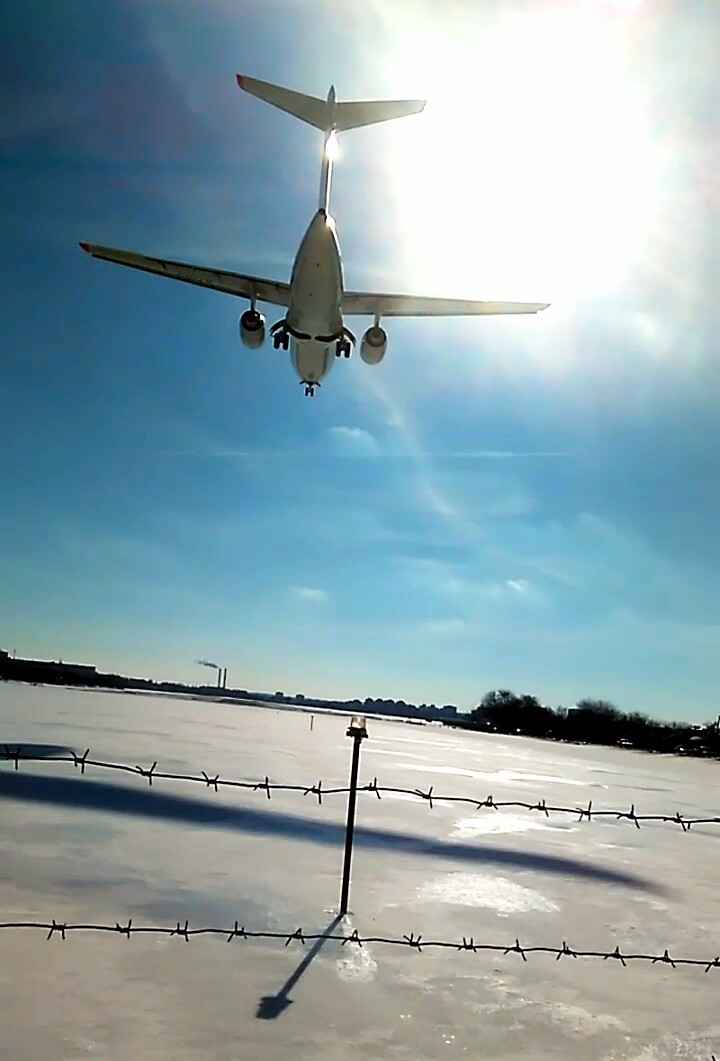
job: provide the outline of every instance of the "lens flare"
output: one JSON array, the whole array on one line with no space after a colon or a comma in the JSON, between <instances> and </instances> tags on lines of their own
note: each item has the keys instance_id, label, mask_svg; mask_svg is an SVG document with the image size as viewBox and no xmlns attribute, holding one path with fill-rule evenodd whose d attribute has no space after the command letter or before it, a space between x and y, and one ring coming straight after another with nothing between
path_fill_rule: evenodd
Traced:
<instances>
[{"instance_id":1,"label":"lens flare","mask_svg":"<svg viewBox=\"0 0 720 1061\"><path fill-rule=\"evenodd\" d=\"M333 129L327 138L325 148L326 156L332 163L337 159L339 151L339 145L335 131Z\"/></svg>"}]
</instances>

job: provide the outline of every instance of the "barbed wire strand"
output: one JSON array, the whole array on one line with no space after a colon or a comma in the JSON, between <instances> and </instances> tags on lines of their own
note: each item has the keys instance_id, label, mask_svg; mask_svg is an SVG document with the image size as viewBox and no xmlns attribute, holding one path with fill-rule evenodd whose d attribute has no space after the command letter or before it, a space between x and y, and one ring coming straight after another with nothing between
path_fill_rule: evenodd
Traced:
<instances>
[{"instance_id":1,"label":"barbed wire strand","mask_svg":"<svg viewBox=\"0 0 720 1061\"><path fill-rule=\"evenodd\" d=\"M23 753L22 746L4 745L0 752L0 760L12 762L17 772L21 762L70 763L84 775L87 767L126 773L146 779L151 788L154 781L167 780L199 784L218 792L220 787L233 788L265 793L269 801L273 793L290 792L316 797L320 806L325 797L350 793L350 787L325 787L322 780L310 785L270 782L268 775L261 781L242 781L224 778L201 771L199 775L161 771L157 770L158 760L148 767L90 759L90 748L81 755L72 752L68 755L35 755ZM576 815L579 822L602 819L629 820L639 829L642 823L657 822L678 825L686 833L694 825L720 825L720 817L688 817L677 811L673 813L637 814L634 802L628 811L594 808L591 800L586 807L550 805L544 798L534 802L519 800L496 800L491 794L483 799L436 793L433 786L426 789L379 785L376 776L371 782L357 786L357 791L375 794L379 800L383 794L413 797L425 803L432 809L435 803L467 804L477 809L495 809L516 808L541 813L548 817L552 814L565 814Z\"/></svg>"},{"instance_id":2,"label":"barbed wire strand","mask_svg":"<svg viewBox=\"0 0 720 1061\"><path fill-rule=\"evenodd\" d=\"M361 936L356 929L349 934L326 932L306 932L301 928L290 931L252 930L236 921L232 927L205 927L191 928L189 922L176 922L175 926L150 926L134 925L131 918L127 923L103 924L83 923L71 924L54 919L50 922L0 922L0 931L15 930L35 930L47 932L47 941L57 936L66 941L68 933L81 932L106 933L123 936L129 939L134 935L162 935L182 938L187 942L198 936L222 936L229 943L235 939L246 940L273 940L283 942L287 948L294 940L303 945L319 941L339 942L343 947L349 944L361 947L370 944L380 944L405 948L419 952L431 949L442 949L460 952L485 952L504 955L518 954L526 963L530 954L545 954L553 956L557 962L562 958L587 958L616 961L625 966L630 962L643 962L666 965L675 969L680 966L703 968L706 973L715 968L720 968L720 955L712 959L671 957L667 948L660 954L626 953L617 945L611 950L582 950L571 947L564 939L560 947L541 945L521 945L518 938L510 945L477 942L473 937L462 936L462 941L425 939L421 934L411 933L396 937L378 936Z\"/></svg>"}]
</instances>

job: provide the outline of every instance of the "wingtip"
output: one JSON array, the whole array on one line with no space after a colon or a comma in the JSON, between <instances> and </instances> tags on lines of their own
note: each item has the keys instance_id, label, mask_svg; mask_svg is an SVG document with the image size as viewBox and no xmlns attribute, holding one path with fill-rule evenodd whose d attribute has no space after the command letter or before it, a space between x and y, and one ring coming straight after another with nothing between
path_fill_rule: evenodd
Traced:
<instances>
[{"instance_id":1,"label":"wingtip","mask_svg":"<svg viewBox=\"0 0 720 1061\"><path fill-rule=\"evenodd\" d=\"M90 247L89 243L80 240L79 245L84 252L89 253L90 253Z\"/></svg>"},{"instance_id":2,"label":"wingtip","mask_svg":"<svg viewBox=\"0 0 720 1061\"><path fill-rule=\"evenodd\" d=\"M243 89L244 87L244 79L243 75L238 73L236 76L237 83L240 88Z\"/></svg>"}]
</instances>

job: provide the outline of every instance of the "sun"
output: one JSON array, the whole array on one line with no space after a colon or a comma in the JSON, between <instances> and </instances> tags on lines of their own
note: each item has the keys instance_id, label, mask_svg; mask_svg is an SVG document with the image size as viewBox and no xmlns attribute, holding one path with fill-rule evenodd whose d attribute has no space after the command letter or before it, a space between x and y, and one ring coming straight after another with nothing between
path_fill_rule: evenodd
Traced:
<instances>
[{"instance_id":1,"label":"sun","mask_svg":"<svg viewBox=\"0 0 720 1061\"><path fill-rule=\"evenodd\" d=\"M605 293L618 287L640 252L653 209L652 150L642 119L642 108L612 37L585 10L506 18L474 30L469 26L451 42L421 37L406 50L413 57L405 78L417 84L417 64L427 60L425 80L428 103L421 119L390 142L387 170L406 265L411 263L416 287L442 294L446 288L469 297L555 300L586 292Z\"/></svg>"}]
</instances>

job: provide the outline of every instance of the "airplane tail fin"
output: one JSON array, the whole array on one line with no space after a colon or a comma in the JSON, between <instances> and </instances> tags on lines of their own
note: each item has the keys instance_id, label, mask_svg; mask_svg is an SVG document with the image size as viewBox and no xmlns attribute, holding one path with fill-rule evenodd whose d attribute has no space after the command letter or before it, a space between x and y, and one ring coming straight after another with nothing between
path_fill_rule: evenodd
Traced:
<instances>
[{"instance_id":1,"label":"airplane tail fin","mask_svg":"<svg viewBox=\"0 0 720 1061\"><path fill-rule=\"evenodd\" d=\"M324 100L286 89L270 83L238 74L237 78L238 84L245 91L325 132L331 130L344 131L418 113L424 109L424 100L336 102L334 88L330 89L328 97Z\"/></svg>"}]
</instances>

